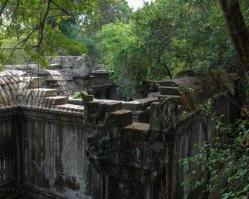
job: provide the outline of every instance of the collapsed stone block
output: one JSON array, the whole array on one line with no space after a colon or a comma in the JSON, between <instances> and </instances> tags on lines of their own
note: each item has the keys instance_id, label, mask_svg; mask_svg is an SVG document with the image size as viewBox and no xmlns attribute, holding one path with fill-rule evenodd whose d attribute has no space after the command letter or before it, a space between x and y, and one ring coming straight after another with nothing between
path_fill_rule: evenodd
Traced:
<instances>
[{"instance_id":1,"label":"collapsed stone block","mask_svg":"<svg viewBox=\"0 0 249 199\"><path fill-rule=\"evenodd\" d=\"M104 124L110 113L121 109L122 105L122 103L120 102L103 102L93 101L85 104L85 121L90 122L94 123L92 124L97 124L101 123Z\"/></svg>"},{"instance_id":2,"label":"collapsed stone block","mask_svg":"<svg viewBox=\"0 0 249 199\"><path fill-rule=\"evenodd\" d=\"M74 75L75 76L80 76L84 77L85 76L89 76L91 73L91 69L90 60L89 56L85 55L79 56L59 56L48 58L48 59L52 65L57 65L57 66L61 65L61 68L70 74Z\"/></svg>"},{"instance_id":3,"label":"collapsed stone block","mask_svg":"<svg viewBox=\"0 0 249 199\"><path fill-rule=\"evenodd\" d=\"M110 125L117 126L121 127L126 126L132 123L132 113L131 111L123 110L117 110L119 111L111 112L108 119L108 124Z\"/></svg>"}]
</instances>

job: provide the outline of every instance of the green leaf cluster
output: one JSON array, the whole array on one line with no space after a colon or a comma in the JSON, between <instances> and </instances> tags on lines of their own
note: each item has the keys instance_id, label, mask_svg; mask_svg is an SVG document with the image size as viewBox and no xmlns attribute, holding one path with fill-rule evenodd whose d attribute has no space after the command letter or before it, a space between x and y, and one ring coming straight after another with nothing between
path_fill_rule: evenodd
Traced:
<instances>
[{"instance_id":1,"label":"green leaf cluster","mask_svg":"<svg viewBox=\"0 0 249 199\"><path fill-rule=\"evenodd\" d=\"M10 43L8 47L13 49L6 49L5 45L1 45L1 56L6 57L5 62L11 63L20 62L15 56L13 58L14 50L20 50L19 52L15 52L16 57L22 57L24 52L32 61L39 61L43 57L52 54L60 54L63 50L64 54L79 55L87 52L87 48L83 44L71 39L59 29L60 24L64 21L73 18L80 19L81 16L89 16L94 14L94 12L98 5L99 1L95 0L88 1L82 0L73 1L63 0L45 0L47 1L39 0L24 0L26 1L18 0L1 0L0 2L1 14L0 38L1 42ZM6 40L13 41L12 43L6 41Z\"/></svg>"},{"instance_id":2,"label":"green leaf cluster","mask_svg":"<svg viewBox=\"0 0 249 199\"><path fill-rule=\"evenodd\" d=\"M245 144L249 136L249 123L245 120L238 120L232 125L225 125L219 118L217 121L217 128L220 132L219 137L211 144L204 143L197 146L198 149L196 154L182 160L183 165L187 174L182 185L185 187L185 191L190 189L195 190L198 186L203 185L206 189L202 191L205 191L209 193L218 192L221 199L246 199L248 195L249 189L248 183L249 181L249 151L248 145Z\"/></svg>"}]
</instances>

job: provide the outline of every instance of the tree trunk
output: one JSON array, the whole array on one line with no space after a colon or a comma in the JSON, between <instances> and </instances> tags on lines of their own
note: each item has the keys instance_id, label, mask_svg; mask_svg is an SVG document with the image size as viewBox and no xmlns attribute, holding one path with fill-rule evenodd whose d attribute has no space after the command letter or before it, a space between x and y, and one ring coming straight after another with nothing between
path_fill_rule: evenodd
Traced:
<instances>
[{"instance_id":1,"label":"tree trunk","mask_svg":"<svg viewBox=\"0 0 249 199\"><path fill-rule=\"evenodd\" d=\"M242 72L249 71L249 31L247 27L246 26L244 18L240 8L239 0L219 0L222 9L224 14L229 31L236 50L242 65Z\"/></svg>"}]
</instances>

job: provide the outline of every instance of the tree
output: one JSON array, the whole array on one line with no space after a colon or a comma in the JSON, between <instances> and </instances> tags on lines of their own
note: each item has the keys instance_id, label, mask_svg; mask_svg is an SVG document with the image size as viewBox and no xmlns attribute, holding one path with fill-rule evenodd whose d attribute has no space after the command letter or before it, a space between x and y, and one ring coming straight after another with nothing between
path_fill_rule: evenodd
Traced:
<instances>
[{"instance_id":1,"label":"tree","mask_svg":"<svg viewBox=\"0 0 249 199\"><path fill-rule=\"evenodd\" d=\"M0 3L1 28L0 30L1 38L16 38L18 41L14 47L10 54L12 55L15 49L24 49L29 52L29 53L34 60L38 54L42 55L47 51L54 47L56 50L56 45L60 45L61 48L67 46L78 49L78 51L85 52L86 50L85 46L80 46L76 43L70 42L60 31L58 26L62 20L72 17L77 17L85 15L92 15L98 3L98 0L85 1L83 0L72 1L62 0L27 0L23 1L19 0L1 0ZM51 46L51 41L53 45Z\"/></svg>"},{"instance_id":2,"label":"tree","mask_svg":"<svg viewBox=\"0 0 249 199\"><path fill-rule=\"evenodd\" d=\"M96 35L103 25L119 20L124 21L128 21L129 15L131 10L125 0L105 0L99 2L95 10L94 15L86 15L78 17L72 17L62 20L59 25L59 29L64 36L65 36L67 40L71 41L74 45L71 47L80 46L86 46L85 52L87 49L87 54L90 56L93 63L98 63L100 58L99 41ZM85 50L81 48L75 48L75 50L69 49L66 46L65 51L69 50L69 52L63 52L72 55L77 55L82 54L80 50Z\"/></svg>"},{"instance_id":3,"label":"tree","mask_svg":"<svg viewBox=\"0 0 249 199\"><path fill-rule=\"evenodd\" d=\"M113 23L117 20L124 22L128 22L131 12L132 11L128 4L126 0L102 0L98 5L98 7L94 16L89 15L85 17L83 27L86 33L90 34L94 34L101 29L102 26L108 24Z\"/></svg>"},{"instance_id":4,"label":"tree","mask_svg":"<svg viewBox=\"0 0 249 199\"><path fill-rule=\"evenodd\" d=\"M222 10L223 10L227 25L234 45L236 49L236 51L241 62L244 71L249 71L249 29L246 25L244 17L242 13L239 0L219 0Z\"/></svg>"},{"instance_id":5,"label":"tree","mask_svg":"<svg viewBox=\"0 0 249 199\"><path fill-rule=\"evenodd\" d=\"M143 80L148 81L153 81L173 77L179 72L183 70L193 70L197 73L213 70L218 73L222 73L224 68L233 72L239 63L232 42L228 40L229 34L227 30L226 24L221 12L217 1L200 0L190 1L181 0L177 1L171 0L158 0L153 3L147 4L142 8L132 14L130 21L128 23L122 23L118 22L111 25L104 26L100 32L99 37L102 43L102 60L113 69L114 78L119 82L122 80L132 79L129 83L133 90L137 89ZM127 44L122 44L121 40L123 40L122 35L118 32L117 25L120 29L123 24L123 29L129 28L129 33L134 40L128 40ZM111 34L106 34L108 30ZM114 38L113 34L117 35Z\"/></svg>"},{"instance_id":6,"label":"tree","mask_svg":"<svg viewBox=\"0 0 249 199\"><path fill-rule=\"evenodd\" d=\"M101 41L102 61L112 73L112 77L116 82L124 87L124 95L129 98L136 95L134 88L144 79L145 74L143 68L146 64L147 59L144 55L143 49L138 48L140 47L142 41L136 36L132 30L132 23L126 24L121 22L117 22L113 24L108 24L102 27L102 29L98 35Z\"/></svg>"}]
</instances>

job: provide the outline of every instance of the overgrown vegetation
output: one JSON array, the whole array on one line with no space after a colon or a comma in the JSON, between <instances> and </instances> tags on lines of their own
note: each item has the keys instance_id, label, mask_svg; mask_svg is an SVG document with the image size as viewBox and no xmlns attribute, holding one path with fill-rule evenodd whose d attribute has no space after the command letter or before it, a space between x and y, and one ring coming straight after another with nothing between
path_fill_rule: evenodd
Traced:
<instances>
[{"instance_id":1,"label":"overgrown vegetation","mask_svg":"<svg viewBox=\"0 0 249 199\"><path fill-rule=\"evenodd\" d=\"M214 1L157 0L153 3L147 4L142 8L132 14L128 23L117 21L116 23L108 24L103 27L98 35L101 41L102 56L102 60L113 72L113 77L116 81L135 89L141 85L143 81L152 81L174 77L178 72L189 69L199 72L214 70L221 73L224 69L235 72L239 62L229 35L224 17L218 2ZM243 10L246 20L249 20L248 3L243 2Z\"/></svg>"},{"instance_id":2,"label":"overgrown vegetation","mask_svg":"<svg viewBox=\"0 0 249 199\"><path fill-rule=\"evenodd\" d=\"M222 199L247 199L249 191L249 187L248 183L249 179L249 166L248 168L249 156L248 140L249 132L249 123L245 120L238 120L232 125L225 124L219 119L216 120L216 126L220 136L214 140L211 144L206 143L196 146L198 149L198 153L182 160L185 170L188 174L183 185L191 186L190 189L194 190L203 184L207 193L218 192ZM194 164L195 168L199 168L198 170L192 169ZM192 168L191 173L190 168Z\"/></svg>"},{"instance_id":3,"label":"overgrown vegetation","mask_svg":"<svg viewBox=\"0 0 249 199\"><path fill-rule=\"evenodd\" d=\"M28 0L0 0L0 23L0 44L1 48L0 55L2 64L21 63L33 60L33 62L37 61L46 65L46 62L43 60L45 56L64 55L80 55L84 53L88 54L98 62L99 56L98 41L95 35L100 29L102 25L113 22L117 19L123 21L127 21L128 14L131 10L125 0L107 0L101 1L97 0L85 1L80 0L76 1L59 0L46 0L48 1L36 0L32 1ZM22 57L25 59L18 59Z\"/></svg>"},{"instance_id":4,"label":"overgrown vegetation","mask_svg":"<svg viewBox=\"0 0 249 199\"><path fill-rule=\"evenodd\" d=\"M152 3L147 3L142 9L132 12L125 0L82 1L68 2L70 1L47 0L45 4L42 0L29 1L1 0L0 3L2 20L1 25L0 37L2 50L0 54L2 63L22 63L26 61L38 61L47 64L41 59L45 56L58 55L79 55L86 53L90 55L94 63L103 62L112 73L113 79L119 84L125 86L124 95L128 97L136 97L134 93L144 84L149 85L156 80L171 78L181 71L189 69L199 72L214 70L218 73L222 73L224 69L235 72L238 68L239 61L232 43L219 1L199 0L180 1L168 0L156 0ZM246 22L249 22L248 2L241 1L241 8ZM9 48L15 48L17 52L13 53ZM25 60L19 58L24 56Z\"/></svg>"}]
</instances>

